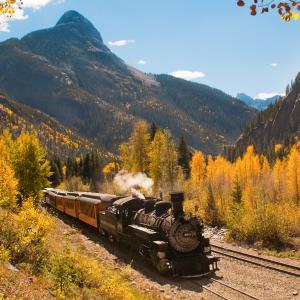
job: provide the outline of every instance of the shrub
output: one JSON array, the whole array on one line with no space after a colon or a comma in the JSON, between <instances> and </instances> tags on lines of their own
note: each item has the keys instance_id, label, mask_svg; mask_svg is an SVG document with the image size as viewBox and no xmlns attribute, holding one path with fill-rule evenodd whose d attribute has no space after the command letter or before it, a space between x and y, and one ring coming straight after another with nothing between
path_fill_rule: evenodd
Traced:
<instances>
[{"instance_id":1,"label":"shrub","mask_svg":"<svg viewBox=\"0 0 300 300\"><path fill-rule=\"evenodd\" d=\"M10 260L14 265L19 264L29 264L31 271L35 274L40 273L46 264L49 254L44 243L52 225L52 220L43 212L34 208L32 200L28 200L24 204L21 211L17 214L3 211L0 214L0 235L1 247L10 254Z\"/></svg>"}]
</instances>

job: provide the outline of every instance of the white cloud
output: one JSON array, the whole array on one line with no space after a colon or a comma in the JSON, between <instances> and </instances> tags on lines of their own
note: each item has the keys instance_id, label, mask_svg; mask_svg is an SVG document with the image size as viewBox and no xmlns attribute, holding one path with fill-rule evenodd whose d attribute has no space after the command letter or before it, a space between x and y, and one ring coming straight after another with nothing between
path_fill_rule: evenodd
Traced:
<instances>
[{"instance_id":1,"label":"white cloud","mask_svg":"<svg viewBox=\"0 0 300 300\"><path fill-rule=\"evenodd\" d=\"M199 71L194 71L182 70L178 70L171 73L169 74L175 77L180 78L187 80L193 80L203 78L206 76L203 72Z\"/></svg>"},{"instance_id":2,"label":"white cloud","mask_svg":"<svg viewBox=\"0 0 300 300\"><path fill-rule=\"evenodd\" d=\"M131 43L135 43L135 40L127 40L123 39L125 40L110 41L107 43L111 46L115 46L118 47L125 46Z\"/></svg>"},{"instance_id":3,"label":"white cloud","mask_svg":"<svg viewBox=\"0 0 300 300\"><path fill-rule=\"evenodd\" d=\"M137 63L140 65L145 65L148 63L146 61L141 59L141 61L140 59Z\"/></svg>"},{"instance_id":4,"label":"white cloud","mask_svg":"<svg viewBox=\"0 0 300 300\"><path fill-rule=\"evenodd\" d=\"M0 15L0 32L10 32L9 23L12 21L29 19L27 14L25 14L25 10L27 9L35 11L51 3L56 4L60 4L64 2L66 0L23 0L23 2L21 6L23 9L19 9L20 3L20 1L17 1L15 6L14 4L15 9L15 13L12 16Z\"/></svg>"},{"instance_id":5,"label":"white cloud","mask_svg":"<svg viewBox=\"0 0 300 300\"><path fill-rule=\"evenodd\" d=\"M23 0L23 5L21 5L25 8L29 8L35 10L37 10L47 5L51 2L55 2L51 0Z\"/></svg>"},{"instance_id":6,"label":"white cloud","mask_svg":"<svg viewBox=\"0 0 300 300\"><path fill-rule=\"evenodd\" d=\"M278 63L271 63L271 67L275 67L274 68L278 66Z\"/></svg>"},{"instance_id":7,"label":"white cloud","mask_svg":"<svg viewBox=\"0 0 300 300\"><path fill-rule=\"evenodd\" d=\"M256 98L257 99L261 99L265 100L269 98L273 97L277 95L284 96L284 94L282 93L268 93L262 92L264 93L259 93Z\"/></svg>"}]
</instances>

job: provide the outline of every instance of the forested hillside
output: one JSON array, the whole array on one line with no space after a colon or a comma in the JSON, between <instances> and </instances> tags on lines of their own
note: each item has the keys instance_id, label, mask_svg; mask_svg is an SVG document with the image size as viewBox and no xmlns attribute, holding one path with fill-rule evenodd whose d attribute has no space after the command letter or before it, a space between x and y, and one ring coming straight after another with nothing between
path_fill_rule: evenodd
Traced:
<instances>
[{"instance_id":1,"label":"forested hillside","mask_svg":"<svg viewBox=\"0 0 300 300\"><path fill-rule=\"evenodd\" d=\"M249 145L253 145L258 153L264 153L272 160L277 156L283 156L288 153L292 145L298 141L300 137L300 74L298 74L288 92L287 96L270 105L266 110L261 112L255 117L253 121L244 128L240 137L234 147L229 147L225 149L226 156L232 159L243 154Z\"/></svg>"},{"instance_id":2,"label":"forested hillside","mask_svg":"<svg viewBox=\"0 0 300 300\"><path fill-rule=\"evenodd\" d=\"M200 148L207 153L219 153L224 145L235 141L241 128L254 117L256 112L239 101L216 89L168 76L157 76L147 75L127 65L106 47L100 34L88 20L75 11L66 12L54 27L30 33L22 39L11 39L0 44L0 67L2 71L0 86L11 98L46 113L67 127L76 130L102 147L115 150L118 144L128 138L134 123L142 118L151 124L154 120L162 129L168 127L178 140L183 134L191 146Z\"/></svg>"},{"instance_id":3,"label":"forested hillside","mask_svg":"<svg viewBox=\"0 0 300 300\"><path fill-rule=\"evenodd\" d=\"M15 102L0 94L0 132L5 129L8 129L15 137L19 136L22 131L33 132L37 135L42 144L46 147L51 155L58 155L62 157L74 156L78 154L90 152L95 149L104 156L110 155L108 153L104 152L99 149L90 141L82 137L78 134L67 128L57 121L44 113L26 106L26 105Z\"/></svg>"}]
</instances>

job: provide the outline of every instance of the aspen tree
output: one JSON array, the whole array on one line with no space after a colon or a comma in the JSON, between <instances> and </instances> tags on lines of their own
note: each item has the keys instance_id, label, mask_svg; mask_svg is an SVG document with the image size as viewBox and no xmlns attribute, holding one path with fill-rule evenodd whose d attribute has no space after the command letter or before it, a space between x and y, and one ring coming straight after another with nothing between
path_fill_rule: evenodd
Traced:
<instances>
[{"instance_id":1,"label":"aspen tree","mask_svg":"<svg viewBox=\"0 0 300 300\"><path fill-rule=\"evenodd\" d=\"M202 188L200 187L204 184L204 180L206 176L206 171L207 171L206 167L206 163L205 158L202 152L198 151L196 151L192 158L191 165L191 178L194 188Z\"/></svg>"},{"instance_id":2,"label":"aspen tree","mask_svg":"<svg viewBox=\"0 0 300 300\"><path fill-rule=\"evenodd\" d=\"M14 153L13 162L14 169L16 177L18 180L18 189L23 198L33 197L35 201L35 204L37 204L40 198L42 189L50 185L50 183L48 180L51 174L50 169L50 164L46 158L47 154L45 149L42 147L37 138L34 134L22 133L16 141L16 149Z\"/></svg>"},{"instance_id":3,"label":"aspen tree","mask_svg":"<svg viewBox=\"0 0 300 300\"><path fill-rule=\"evenodd\" d=\"M4 144L0 139L0 207L9 208L14 208L16 204L17 186L17 181L15 178L14 173L9 163L8 158L9 157L8 152Z\"/></svg>"},{"instance_id":4,"label":"aspen tree","mask_svg":"<svg viewBox=\"0 0 300 300\"><path fill-rule=\"evenodd\" d=\"M164 163L162 159L163 155L163 149L165 142L166 144L166 139L164 133L160 130L158 130L155 134L155 135L152 142L151 143L149 153L149 173L154 182L154 184L153 189L156 193L161 186L161 182L163 174L163 163Z\"/></svg>"},{"instance_id":5,"label":"aspen tree","mask_svg":"<svg viewBox=\"0 0 300 300\"><path fill-rule=\"evenodd\" d=\"M295 146L293 147L292 147L291 151L288 157L287 166L287 176L288 174L287 182L287 186L288 186L291 199L298 205L300 202L300 153L296 146Z\"/></svg>"},{"instance_id":6,"label":"aspen tree","mask_svg":"<svg viewBox=\"0 0 300 300\"><path fill-rule=\"evenodd\" d=\"M121 145L120 148L120 158L122 162L122 167L126 170L134 173L143 172L143 173L148 171L148 153L150 138L148 131L148 127L147 123L143 121L138 121L135 125L131 136L128 142Z\"/></svg>"},{"instance_id":7,"label":"aspen tree","mask_svg":"<svg viewBox=\"0 0 300 300\"><path fill-rule=\"evenodd\" d=\"M163 132L165 137L162 149L162 164L163 166L162 171L162 175L163 181L168 189L171 191L175 188L174 187L177 177L178 167L178 156L176 146L173 139L172 138L170 131L167 130Z\"/></svg>"}]
</instances>

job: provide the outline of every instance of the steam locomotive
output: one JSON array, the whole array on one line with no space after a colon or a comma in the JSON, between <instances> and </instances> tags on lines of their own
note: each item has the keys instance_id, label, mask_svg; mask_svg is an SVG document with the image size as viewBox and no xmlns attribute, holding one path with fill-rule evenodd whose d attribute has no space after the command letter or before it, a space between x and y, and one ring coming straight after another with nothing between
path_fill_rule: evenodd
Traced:
<instances>
[{"instance_id":1,"label":"steam locomotive","mask_svg":"<svg viewBox=\"0 0 300 300\"><path fill-rule=\"evenodd\" d=\"M217 258L211 255L209 240L203 236L203 225L197 217L184 213L183 209L184 193L170 193L170 201L163 201L150 197L143 199L137 196L120 197L115 195L91 193L70 192L47 188L44 192L44 199L46 203L65 214L72 216L98 229L100 234L107 236L110 240L128 245L138 251L140 255L151 262L160 273L184 277L194 277L209 274L217 270Z\"/></svg>"}]
</instances>

